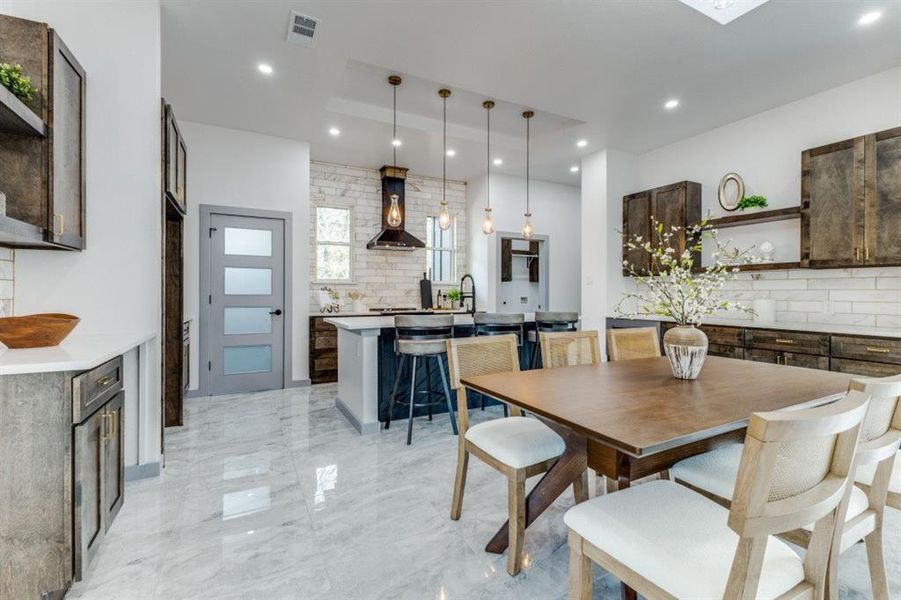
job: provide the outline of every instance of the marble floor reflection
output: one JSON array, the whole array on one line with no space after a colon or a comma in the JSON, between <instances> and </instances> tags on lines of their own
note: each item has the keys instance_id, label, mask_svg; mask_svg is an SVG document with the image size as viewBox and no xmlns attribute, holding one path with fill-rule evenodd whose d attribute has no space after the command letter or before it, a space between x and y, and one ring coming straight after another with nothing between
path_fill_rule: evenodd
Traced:
<instances>
[{"instance_id":1,"label":"marble floor reflection","mask_svg":"<svg viewBox=\"0 0 901 600\"><path fill-rule=\"evenodd\" d=\"M125 504L84 581L75 584L68 597L93 600L268 599L472 599L566 599L568 557L563 513L574 502L568 493L526 531L524 572L512 579L505 571L505 557L485 553L483 547L506 517L506 483L504 478L475 459L471 460L462 520L453 523L448 516L457 448L446 415L415 421L413 446L405 447L405 421L386 433L361 437L334 408L335 385L189 400L186 404L186 426L166 430L166 467L161 477L127 484ZM842 598L870 598L864 547L858 544L841 558ZM889 510L886 557L894 593L901 591L901 512ZM617 582L597 571L595 598L619 598ZM475 421L499 415L497 408L472 412Z\"/></svg>"}]
</instances>

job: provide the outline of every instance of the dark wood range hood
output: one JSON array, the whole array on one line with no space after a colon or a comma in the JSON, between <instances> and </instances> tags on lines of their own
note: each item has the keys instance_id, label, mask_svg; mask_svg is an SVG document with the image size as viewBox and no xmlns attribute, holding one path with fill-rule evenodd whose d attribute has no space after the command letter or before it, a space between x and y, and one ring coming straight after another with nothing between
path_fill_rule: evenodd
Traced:
<instances>
[{"instance_id":1,"label":"dark wood range hood","mask_svg":"<svg viewBox=\"0 0 901 600\"><path fill-rule=\"evenodd\" d=\"M366 244L368 249L396 250L412 250L426 247L423 242L405 230L406 221L405 206L405 181L408 168L385 165L379 170L382 183L382 230ZM388 213L391 206L391 198L393 194L397 194L401 221L398 226L393 226L388 223Z\"/></svg>"}]
</instances>

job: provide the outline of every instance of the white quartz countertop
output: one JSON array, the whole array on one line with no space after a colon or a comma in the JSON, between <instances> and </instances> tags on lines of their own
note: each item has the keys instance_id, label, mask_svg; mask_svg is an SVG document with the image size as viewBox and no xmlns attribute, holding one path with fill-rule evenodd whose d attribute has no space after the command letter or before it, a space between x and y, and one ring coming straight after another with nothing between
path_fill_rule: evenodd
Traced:
<instances>
[{"instance_id":1,"label":"white quartz countertop","mask_svg":"<svg viewBox=\"0 0 901 600\"><path fill-rule=\"evenodd\" d=\"M154 332L127 334L91 334L79 335L76 330L58 346L28 349L0 349L0 375L87 370L97 366L157 336Z\"/></svg>"},{"instance_id":2,"label":"white quartz countertop","mask_svg":"<svg viewBox=\"0 0 901 600\"><path fill-rule=\"evenodd\" d=\"M352 317L348 318L336 317L325 318L325 322L334 325L339 328L352 331L375 330L394 327L394 316L369 316L365 317ZM473 320L472 315L468 313L462 314L454 313L454 326L460 326L473 325ZM526 322L534 321L534 313L525 313Z\"/></svg>"},{"instance_id":3,"label":"white quartz countertop","mask_svg":"<svg viewBox=\"0 0 901 600\"><path fill-rule=\"evenodd\" d=\"M773 329L781 330L839 334L844 335L865 335L883 337L901 338L901 329L880 327L823 323L768 322L744 320L720 319L712 318L704 321L703 325L714 325L750 328ZM661 317L626 317L608 314L608 318L615 319L644 320L658 322L672 320Z\"/></svg>"}]
</instances>

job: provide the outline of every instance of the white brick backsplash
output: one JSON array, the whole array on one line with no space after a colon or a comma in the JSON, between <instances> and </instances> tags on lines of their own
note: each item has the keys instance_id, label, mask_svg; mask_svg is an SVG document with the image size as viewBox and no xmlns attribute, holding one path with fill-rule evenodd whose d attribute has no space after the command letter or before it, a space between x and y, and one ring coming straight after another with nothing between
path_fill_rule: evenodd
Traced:
<instances>
[{"instance_id":1,"label":"white brick backsplash","mask_svg":"<svg viewBox=\"0 0 901 600\"><path fill-rule=\"evenodd\" d=\"M14 298L15 286L14 282L15 270L15 254L13 250L4 248L0 248L0 317L8 316L12 316L14 309Z\"/></svg>"},{"instance_id":2,"label":"white brick backsplash","mask_svg":"<svg viewBox=\"0 0 901 600\"><path fill-rule=\"evenodd\" d=\"M776 303L776 321L788 323L824 323L901 328L901 267L873 267L869 268L825 269L799 269L787 271L755 272L742 272L736 281L727 282L724 295L727 299L741 302L750 307L755 299L773 299ZM742 314L726 313L722 317L747 324L749 318Z\"/></svg>"},{"instance_id":3,"label":"white brick backsplash","mask_svg":"<svg viewBox=\"0 0 901 600\"><path fill-rule=\"evenodd\" d=\"M381 183L378 170L312 161L310 165L311 199L311 222L315 224L315 206L322 204L354 207L353 259L353 282L347 284L320 284L315 281L315 263L311 259L310 270L311 283L310 298L311 315L320 313L316 291L324 285L339 291L342 310L350 310L351 303L346 294L350 289L364 293L363 303L367 308L381 306L420 306L419 281L426 270L425 250L403 251L367 250L366 243L381 229ZM442 192L442 179L408 173L405 187L406 230L424 242L426 238L425 220L427 216L437 216ZM456 240L457 246L455 283L446 285L433 283L433 292L458 286L459 280L466 271L467 232L466 221L466 182L447 181L446 193L451 213L456 219ZM311 256L315 258L315 231L310 231Z\"/></svg>"}]
</instances>

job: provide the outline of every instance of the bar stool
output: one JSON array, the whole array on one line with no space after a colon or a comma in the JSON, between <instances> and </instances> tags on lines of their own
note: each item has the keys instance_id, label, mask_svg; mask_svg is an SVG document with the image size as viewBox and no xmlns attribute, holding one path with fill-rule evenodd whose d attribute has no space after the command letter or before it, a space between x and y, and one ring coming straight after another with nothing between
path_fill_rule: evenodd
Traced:
<instances>
[{"instance_id":1,"label":"bar stool","mask_svg":"<svg viewBox=\"0 0 901 600\"><path fill-rule=\"evenodd\" d=\"M476 313L473 315L474 329L474 334L476 337L485 336L492 336L510 334L515 334L517 338L517 347L521 349L523 342L523 333L525 317L523 313ZM480 394L480 407L483 411L485 407L485 396ZM504 416L508 416L508 408L506 404L503 404Z\"/></svg>"},{"instance_id":2,"label":"bar stool","mask_svg":"<svg viewBox=\"0 0 901 600\"><path fill-rule=\"evenodd\" d=\"M535 313L535 328L527 331L526 335L530 350L530 361L529 368L534 369L539 367L540 354L540 343L538 335L539 332L551 332L576 331L579 318L578 312L543 312L539 311Z\"/></svg>"},{"instance_id":3,"label":"bar stool","mask_svg":"<svg viewBox=\"0 0 901 600\"><path fill-rule=\"evenodd\" d=\"M414 407L428 407L429 420L432 420L432 406L440 404L442 400L432 400L433 396L441 393L432 390L432 375L430 359L436 361L442 385L444 397L448 410L454 435L458 434L455 415L452 405L444 363L447 351L446 340L453 338L454 315L405 315L395 317L395 351L398 358L398 366L384 429L389 429L405 364L409 363L411 375L409 397L409 401L400 400L400 404L409 403L409 412L407 434L407 445L411 445ZM424 390L416 391L417 367L420 358L425 365L427 384ZM417 393L426 395L426 402L416 402Z\"/></svg>"}]
</instances>

